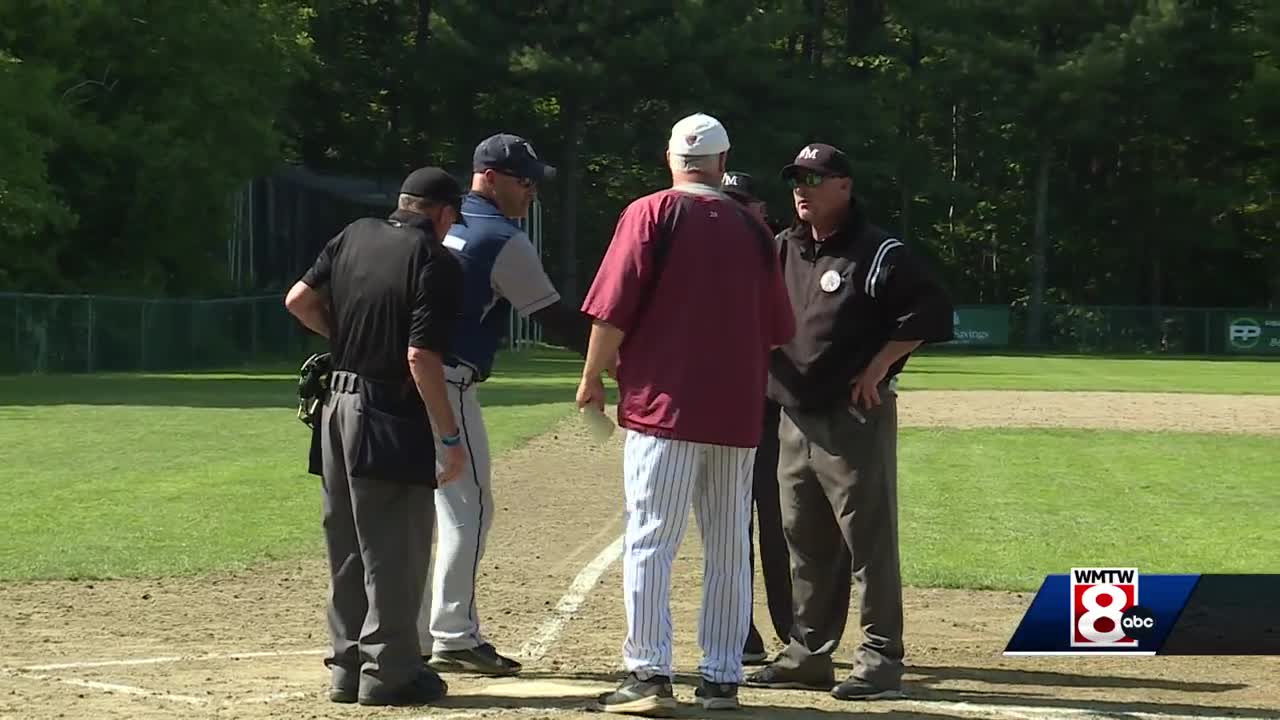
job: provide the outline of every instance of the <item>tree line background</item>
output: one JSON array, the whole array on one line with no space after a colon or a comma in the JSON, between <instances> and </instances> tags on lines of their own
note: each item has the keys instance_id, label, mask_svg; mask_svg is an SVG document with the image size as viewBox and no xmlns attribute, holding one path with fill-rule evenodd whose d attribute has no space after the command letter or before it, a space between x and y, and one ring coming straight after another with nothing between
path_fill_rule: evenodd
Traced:
<instances>
[{"instance_id":1,"label":"tree line background","mask_svg":"<svg viewBox=\"0 0 1280 720\"><path fill-rule=\"evenodd\" d=\"M877 220L929 254L958 302L1026 305L1034 338L1041 303L1269 307L1280 306L1280 3L1273 0L620 0L218 0L206 3L153 3L143 0L2 0L0 9L0 290L201 296L230 293L225 263L230 197L247 182L288 162L324 172L395 177L421 164L440 164L466 179L474 144L494 131L519 132L561 170L559 179L542 187L548 267L565 296L581 296L625 202L668 183L662 154L670 124L690 111L710 112L725 122L734 145L729 166L763 179L773 216L790 220L790 197L775 175L808 140L843 146L858 167L856 186ZM296 238L312 246L327 238Z\"/></svg>"}]
</instances>

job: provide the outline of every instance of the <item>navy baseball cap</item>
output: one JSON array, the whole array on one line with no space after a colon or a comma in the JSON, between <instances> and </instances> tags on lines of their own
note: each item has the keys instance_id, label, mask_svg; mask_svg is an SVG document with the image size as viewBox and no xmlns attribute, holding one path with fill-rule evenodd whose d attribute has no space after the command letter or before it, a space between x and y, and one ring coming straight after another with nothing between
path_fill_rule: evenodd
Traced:
<instances>
[{"instance_id":1,"label":"navy baseball cap","mask_svg":"<svg viewBox=\"0 0 1280 720\"><path fill-rule=\"evenodd\" d=\"M525 139L516 135L501 133L488 137L476 147L473 158L473 172L480 172L490 169L513 176L537 181L554 179L557 171L554 167L540 160L530 143Z\"/></svg>"}]
</instances>

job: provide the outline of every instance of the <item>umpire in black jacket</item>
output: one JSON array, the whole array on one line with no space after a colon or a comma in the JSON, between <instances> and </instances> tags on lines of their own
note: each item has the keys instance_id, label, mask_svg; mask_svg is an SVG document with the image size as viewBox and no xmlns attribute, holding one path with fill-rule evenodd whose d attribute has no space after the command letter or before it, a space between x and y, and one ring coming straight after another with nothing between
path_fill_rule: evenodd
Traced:
<instances>
[{"instance_id":1,"label":"umpire in black jacket","mask_svg":"<svg viewBox=\"0 0 1280 720\"><path fill-rule=\"evenodd\" d=\"M795 338L772 355L768 396L781 405L778 476L782 518L792 562L794 621L788 646L771 665L747 678L753 686L828 688L839 699L891 698L899 695L903 665L903 614L897 528L896 416L896 378L913 351L922 344L952 338L952 305L942 288L903 242L870 223L852 192L851 165L843 153L830 145L810 144L782 171L792 188L798 223L779 237L785 283L797 317ZM861 638L851 676L836 686L831 655L839 642L849 609L849 560L859 593ZM832 550L842 545L850 551L847 555Z\"/></svg>"},{"instance_id":2,"label":"umpire in black jacket","mask_svg":"<svg viewBox=\"0 0 1280 720\"><path fill-rule=\"evenodd\" d=\"M421 705L445 696L446 682L423 664L416 625L429 559L434 521L434 488L458 475L464 464L456 420L447 400L441 355L446 352L461 304L461 271L456 260L438 242L458 218L463 189L453 177L438 168L421 168L408 176L402 186L396 211L387 218L363 218L352 223L326 244L312 267L288 293L286 306L305 326L330 340L333 365L329 394L323 406L320 434L323 466L324 525L332 582L328 613L332 650L325 662L332 672L331 701L367 705ZM446 451L438 480L433 427Z\"/></svg>"}]
</instances>

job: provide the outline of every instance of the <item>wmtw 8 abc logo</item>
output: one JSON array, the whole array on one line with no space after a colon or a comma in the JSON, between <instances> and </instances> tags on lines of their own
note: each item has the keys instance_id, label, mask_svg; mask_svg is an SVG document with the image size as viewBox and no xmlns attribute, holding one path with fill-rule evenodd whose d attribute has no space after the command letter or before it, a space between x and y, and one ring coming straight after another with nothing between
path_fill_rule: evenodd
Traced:
<instances>
[{"instance_id":1,"label":"wmtw 8 abc logo","mask_svg":"<svg viewBox=\"0 0 1280 720\"><path fill-rule=\"evenodd\" d=\"M1151 611L1138 604L1139 572L1132 568L1072 568L1070 577L1071 647L1108 648L1137 648L1140 640L1152 633L1155 627L1155 617Z\"/></svg>"}]
</instances>

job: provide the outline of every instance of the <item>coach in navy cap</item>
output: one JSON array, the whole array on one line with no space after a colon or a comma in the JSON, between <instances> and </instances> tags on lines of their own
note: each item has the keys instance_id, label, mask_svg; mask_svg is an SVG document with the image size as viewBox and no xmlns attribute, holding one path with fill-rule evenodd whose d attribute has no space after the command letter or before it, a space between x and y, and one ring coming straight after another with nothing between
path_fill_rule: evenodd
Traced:
<instances>
[{"instance_id":1,"label":"coach in navy cap","mask_svg":"<svg viewBox=\"0 0 1280 720\"><path fill-rule=\"evenodd\" d=\"M531 144L524 138L513 134L501 133L488 137L476 147L473 159L473 172L478 173L490 170L512 177L534 181L551 180L556 177L556 168L539 159Z\"/></svg>"},{"instance_id":2,"label":"coach in navy cap","mask_svg":"<svg viewBox=\"0 0 1280 720\"><path fill-rule=\"evenodd\" d=\"M461 211L467 226L452 228L442 243L458 258L463 270L463 301L445 366L450 401L461 422L462 443L470 460L463 480L443 487L434 495L440 522L436 566L430 593L425 593L419 618L420 643L431 667L439 671L504 676L517 674L523 667L515 660L501 654L482 631L481 611L476 602L477 567L483 560L487 534L497 515L491 484L490 446L477 388L491 376L502 337L508 331L512 312L537 322L549 340L585 353L590 326L587 317L563 302L542 264L540 254L519 221L527 215L540 183L555 178L555 168L541 160L528 139L503 132L482 140L474 150L471 189L462 200Z\"/></svg>"}]
</instances>

